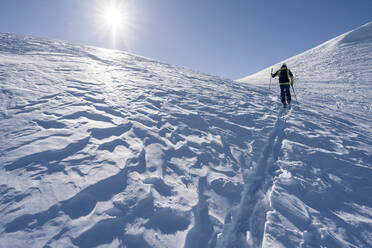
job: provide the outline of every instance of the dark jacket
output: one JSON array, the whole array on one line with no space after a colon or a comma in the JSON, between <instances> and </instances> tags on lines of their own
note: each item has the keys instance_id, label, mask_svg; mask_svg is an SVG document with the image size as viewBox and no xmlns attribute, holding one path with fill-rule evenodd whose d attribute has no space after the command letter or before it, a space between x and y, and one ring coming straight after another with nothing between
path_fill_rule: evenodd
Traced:
<instances>
[{"instance_id":1,"label":"dark jacket","mask_svg":"<svg viewBox=\"0 0 372 248\"><path fill-rule=\"evenodd\" d=\"M279 76L279 84L290 84L288 83L293 82L293 75L291 71L286 67L284 67L282 66L278 71L273 74L272 75L273 78L277 76Z\"/></svg>"}]
</instances>

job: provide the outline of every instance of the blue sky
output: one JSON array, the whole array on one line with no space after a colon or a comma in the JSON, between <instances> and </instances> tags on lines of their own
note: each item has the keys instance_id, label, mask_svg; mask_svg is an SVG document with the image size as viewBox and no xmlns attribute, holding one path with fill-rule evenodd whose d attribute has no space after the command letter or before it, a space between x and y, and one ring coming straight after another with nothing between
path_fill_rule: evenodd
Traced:
<instances>
[{"instance_id":1,"label":"blue sky","mask_svg":"<svg viewBox=\"0 0 372 248\"><path fill-rule=\"evenodd\" d=\"M116 48L122 50L169 63L188 67L200 71L234 79L240 78L256 72L280 61L314 47L334 37L371 21L372 0L206 0L116 0L124 3L123 10L130 19L119 32L116 39ZM98 13L111 0L0 0L0 32L6 32L66 40L76 43L106 47L112 47L110 30L102 26L102 19Z\"/></svg>"}]
</instances>

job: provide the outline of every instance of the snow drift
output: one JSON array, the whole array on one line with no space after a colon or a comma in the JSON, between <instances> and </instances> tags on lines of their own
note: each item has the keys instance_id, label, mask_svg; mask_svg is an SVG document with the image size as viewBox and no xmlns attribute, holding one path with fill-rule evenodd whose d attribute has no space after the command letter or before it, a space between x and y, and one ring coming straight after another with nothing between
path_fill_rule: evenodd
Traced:
<instances>
[{"instance_id":1,"label":"snow drift","mask_svg":"<svg viewBox=\"0 0 372 248\"><path fill-rule=\"evenodd\" d=\"M237 82L170 65L122 52L24 36L0 33L0 247L222 247L368 247L372 245L372 190L371 109L371 23L286 61L296 76L297 104L287 111L282 110L277 101L277 90L268 91L268 69Z\"/></svg>"}]
</instances>

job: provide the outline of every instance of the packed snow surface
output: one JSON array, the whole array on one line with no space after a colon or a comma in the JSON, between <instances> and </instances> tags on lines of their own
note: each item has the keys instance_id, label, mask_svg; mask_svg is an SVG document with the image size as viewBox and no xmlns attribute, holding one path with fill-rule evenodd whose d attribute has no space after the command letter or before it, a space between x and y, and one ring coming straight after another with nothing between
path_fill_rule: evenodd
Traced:
<instances>
[{"instance_id":1,"label":"packed snow surface","mask_svg":"<svg viewBox=\"0 0 372 248\"><path fill-rule=\"evenodd\" d=\"M236 82L121 52L11 34L0 34L0 247L167 247L171 248L242 247L372 247L372 89L372 22L285 61L296 76L295 87L297 97L290 108L283 109L279 103L277 82L269 78L270 68Z\"/></svg>"}]
</instances>

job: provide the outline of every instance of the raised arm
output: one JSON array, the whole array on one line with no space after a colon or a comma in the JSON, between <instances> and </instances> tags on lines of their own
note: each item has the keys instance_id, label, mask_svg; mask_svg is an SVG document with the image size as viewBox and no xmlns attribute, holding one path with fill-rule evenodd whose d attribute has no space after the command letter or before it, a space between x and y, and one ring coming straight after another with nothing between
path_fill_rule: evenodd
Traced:
<instances>
[{"instance_id":1,"label":"raised arm","mask_svg":"<svg viewBox=\"0 0 372 248\"><path fill-rule=\"evenodd\" d=\"M272 78L276 78L274 77L278 76L279 70L277 71L273 74L271 74Z\"/></svg>"}]
</instances>

